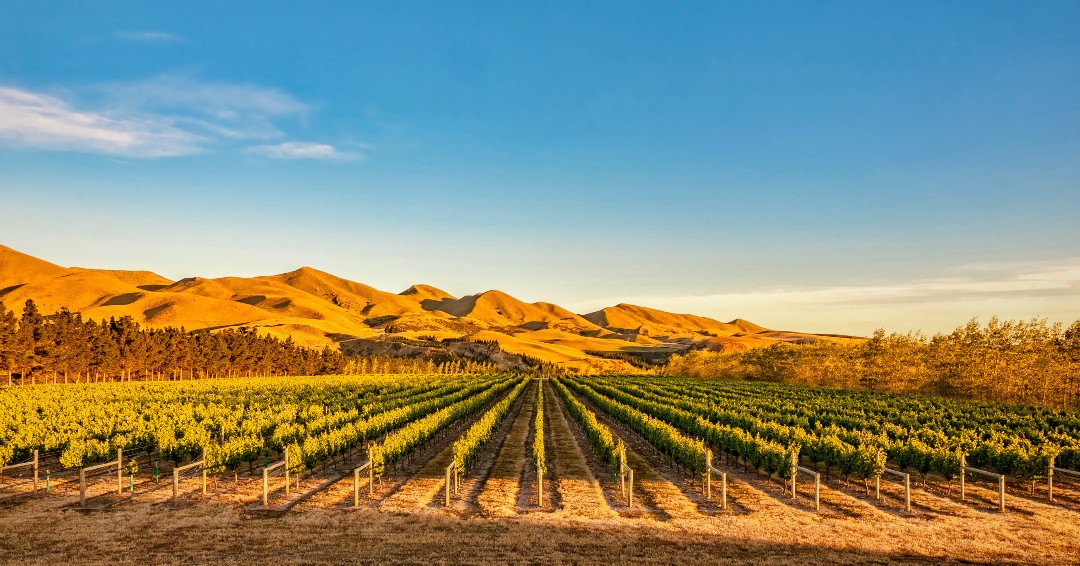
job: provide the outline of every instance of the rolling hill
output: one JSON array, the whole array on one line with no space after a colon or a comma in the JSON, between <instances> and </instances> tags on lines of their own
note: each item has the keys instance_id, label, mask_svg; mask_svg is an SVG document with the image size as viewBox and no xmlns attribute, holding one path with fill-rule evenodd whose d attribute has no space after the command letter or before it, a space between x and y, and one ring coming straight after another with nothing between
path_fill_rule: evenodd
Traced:
<instances>
[{"instance_id":1,"label":"rolling hill","mask_svg":"<svg viewBox=\"0 0 1080 566\"><path fill-rule=\"evenodd\" d=\"M856 338L771 330L741 319L724 322L701 316L674 313L623 303L581 316L550 302L525 302L495 289L458 298L433 286L416 284L399 293L386 292L309 267L282 274L256 277L186 278L175 282L152 272L62 267L0 245L0 300L10 310L19 311L26 299L33 299L45 314L64 307L96 320L127 316L150 327L182 326L190 330L248 327L311 347L391 340L435 343L446 338L497 344L502 351L552 363L576 371L623 371L631 369L627 356L655 359L689 348L737 350L766 346L780 342L845 341Z\"/></svg>"}]
</instances>

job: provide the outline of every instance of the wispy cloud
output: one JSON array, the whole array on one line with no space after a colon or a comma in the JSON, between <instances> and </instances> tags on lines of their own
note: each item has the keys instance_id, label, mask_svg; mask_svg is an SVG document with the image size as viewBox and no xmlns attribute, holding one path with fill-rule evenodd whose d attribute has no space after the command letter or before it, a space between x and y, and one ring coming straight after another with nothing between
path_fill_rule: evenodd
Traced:
<instances>
[{"instance_id":1,"label":"wispy cloud","mask_svg":"<svg viewBox=\"0 0 1080 566\"><path fill-rule=\"evenodd\" d=\"M706 315L726 320L741 316L769 326L805 331L867 333L880 326L890 330L922 329L929 331L949 330L975 316L998 315L1007 318L1043 317L1068 323L1080 317L1080 258L1067 258L1052 262L962 266L939 278L918 279L875 285L852 285L810 288L785 288L704 295L624 297L618 301L603 299L575 305L580 313L622 301L660 309Z\"/></svg>"},{"instance_id":2,"label":"wispy cloud","mask_svg":"<svg viewBox=\"0 0 1080 566\"><path fill-rule=\"evenodd\" d=\"M274 120L289 119L306 120L310 109L309 105L279 89L258 85L203 81L183 73L170 73L156 76L142 81L109 83L91 89L104 104L130 112L161 114L183 117L184 122L193 129L204 129L215 135L236 139L270 139L284 135Z\"/></svg>"},{"instance_id":3,"label":"wispy cloud","mask_svg":"<svg viewBox=\"0 0 1080 566\"><path fill-rule=\"evenodd\" d=\"M176 121L168 117L129 115L115 112L78 110L62 100L48 95L12 88L0 87L0 139L9 144L40 149L78 151L137 157L159 157L185 155L198 152L206 139L198 134L177 126Z\"/></svg>"},{"instance_id":4,"label":"wispy cloud","mask_svg":"<svg viewBox=\"0 0 1080 566\"><path fill-rule=\"evenodd\" d=\"M257 154L276 159L304 159L327 160L354 160L363 158L363 154L353 151L343 151L331 145L322 143L290 141L277 144L256 146L248 149L250 153Z\"/></svg>"},{"instance_id":5,"label":"wispy cloud","mask_svg":"<svg viewBox=\"0 0 1080 566\"><path fill-rule=\"evenodd\" d=\"M186 41L184 37L174 33L155 31L117 31L112 34L114 38L124 41L147 43L180 43Z\"/></svg>"},{"instance_id":6,"label":"wispy cloud","mask_svg":"<svg viewBox=\"0 0 1080 566\"><path fill-rule=\"evenodd\" d=\"M263 143L249 151L274 158L357 160L364 154L354 151L343 151L327 143L304 141L267 142L287 138L286 125L307 122L311 107L283 90L258 85L201 81L188 74L167 74L140 81L111 83L83 88L78 98L67 96L63 99L50 94L13 87L0 87L0 140L10 146L50 150L90 152L129 157L162 157L186 155L216 148L234 146L253 141Z\"/></svg>"}]
</instances>

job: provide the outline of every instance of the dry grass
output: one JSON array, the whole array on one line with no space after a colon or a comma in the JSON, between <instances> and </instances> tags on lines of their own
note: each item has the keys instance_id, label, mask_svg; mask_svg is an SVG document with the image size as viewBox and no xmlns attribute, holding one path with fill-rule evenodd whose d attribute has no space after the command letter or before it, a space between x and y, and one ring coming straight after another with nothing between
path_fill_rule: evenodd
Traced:
<instances>
[{"instance_id":1,"label":"dry grass","mask_svg":"<svg viewBox=\"0 0 1080 566\"><path fill-rule=\"evenodd\" d=\"M554 514L534 514L495 519L455 517L439 513L392 514L368 509L353 511L301 508L279 518L260 518L244 512L234 504L208 503L174 510L159 506L126 503L103 513L84 514L59 508L55 499L38 499L0 513L5 528L0 536L0 554L6 562L24 564L250 564L265 561L274 564L433 563L555 563L571 561L585 563L738 563L753 564L924 563L1077 563L1075 549L1067 538L1044 550L1015 537L990 538L969 531L952 534L973 539L933 539L941 534L939 525L917 525L906 528L904 538L895 538L895 533L873 533L874 524L855 529L848 522L807 518L781 522L735 517L663 523L648 519L582 520Z\"/></svg>"}]
</instances>

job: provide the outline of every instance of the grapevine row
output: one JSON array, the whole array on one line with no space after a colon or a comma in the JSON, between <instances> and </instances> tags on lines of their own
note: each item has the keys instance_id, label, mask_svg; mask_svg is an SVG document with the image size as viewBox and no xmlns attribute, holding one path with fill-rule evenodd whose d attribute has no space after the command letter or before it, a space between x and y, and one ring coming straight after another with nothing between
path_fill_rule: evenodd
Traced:
<instances>
[{"instance_id":1,"label":"grapevine row","mask_svg":"<svg viewBox=\"0 0 1080 566\"><path fill-rule=\"evenodd\" d=\"M569 387L584 395L606 413L623 423L642 436L652 445L670 457L675 463L692 472L701 473L705 472L706 450L701 440L690 438L671 425L634 408L598 394L589 387L577 381L567 380Z\"/></svg>"},{"instance_id":2,"label":"grapevine row","mask_svg":"<svg viewBox=\"0 0 1080 566\"><path fill-rule=\"evenodd\" d=\"M651 393L644 387L624 386L620 389L596 383L590 387L601 394L629 405L658 418L691 435L706 439L709 443L727 452L740 455L770 473L776 473L789 466L791 449L795 450L816 464L822 463L840 470L843 474L861 479L880 477L885 467L887 452L867 439L855 446L828 432L812 433L798 427L792 427L747 416L734 411L723 411L672 395L668 396ZM759 447L753 439L763 440L769 443Z\"/></svg>"},{"instance_id":3,"label":"grapevine row","mask_svg":"<svg viewBox=\"0 0 1080 566\"><path fill-rule=\"evenodd\" d=\"M347 451L392 430L481 392L491 386L487 382L472 386L455 391L443 391L443 395L431 398L427 394L409 398L394 399L384 405L383 410L373 410L373 414L368 418L345 424L339 428L327 431L321 434L305 435L301 441L289 445L290 465L294 469L301 466L311 468L318 462L328 457L343 454ZM208 468L214 464L208 453ZM239 459L243 461L248 455L244 455Z\"/></svg>"},{"instance_id":4,"label":"grapevine row","mask_svg":"<svg viewBox=\"0 0 1080 566\"><path fill-rule=\"evenodd\" d=\"M376 474L380 476L384 473L386 465L394 463L413 449L419 446L456 421L474 413L486 405L497 396L512 387L524 382L524 378L504 381L482 393L458 402L410 423L399 429L386 435L383 442L373 447L372 463Z\"/></svg>"},{"instance_id":5,"label":"grapevine row","mask_svg":"<svg viewBox=\"0 0 1080 566\"><path fill-rule=\"evenodd\" d=\"M467 470L474 462L483 448L503 421L514 403L528 384L529 380L523 380L511 390L510 394L493 406L458 439L453 443L453 461L461 470Z\"/></svg>"},{"instance_id":6,"label":"grapevine row","mask_svg":"<svg viewBox=\"0 0 1080 566\"><path fill-rule=\"evenodd\" d=\"M1042 422L1055 423L1055 428L1031 431L1039 425L1018 426L1014 432L1004 432L1002 423L1015 423L1014 408L1021 416L1033 411L1026 408L976 406L972 413L980 416L963 415L948 404L971 405L953 401L912 399L901 396L829 391L768 384L751 384L670 378L661 380L613 378L592 382L599 391L631 404L630 398L651 401L669 410L656 414L673 423L686 415L671 412L673 407L716 423L741 428L760 437L800 447L802 454L816 464L821 463L860 478L876 477L887 461L898 469L953 478L959 474L960 464L966 453L967 464L1033 480L1044 476L1050 466L1074 467L1077 453L1077 435L1068 431L1072 416L1066 413L1058 416L1039 408ZM916 406L925 402L938 408L918 422L915 416L885 410L887 402L900 406ZM846 396L867 401L868 410L854 405Z\"/></svg>"},{"instance_id":7,"label":"grapevine row","mask_svg":"<svg viewBox=\"0 0 1080 566\"><path fill-rule=\"evenodd\" d=\"M534 432L532 448L532 452L533 458L537 463L540 472L546 472L546 461L544 443L544 410L543 379L539 379L537 389L536 410L534 420Z\"/></svg>"},{"instance_id":8,"label":"grapevine row","mask_svg":"<svg viewBox=\"0 0 1080 566\"><path fill-rule=\"evenodd\" d=\"M618 474L619 458L623 448L623 442L615 436L607 426L599 422L595 414L587 408L570 393L565 385L556 379L550 380L566 404L568 411L582 427L584 434L597 452L602 462L604 462L613 474Z\"/></svg>"},{"instance_id":9,"label":"grapevine row","mask_svg":"<svg viewBox=\"0 0 1080 566\"><path fill-rule=\"evenodd\" d=\"M846 440L857 439L875 443L887 452L889 460L897 467L926 474L931 472L950 478L958 476L962 455L967 453L967 462L971 465L1029 479L1044 477L1050 465L1069 468L1080 468L1080 432L1068 432L1072 416L1065 412L1058 417L1048 410L1017 407L994 407L949 400L927 400L894 395L849 394L854 399L866 402L866 407L852 405L853 401L843 402L848 392L817 391L791 387L769 387L766 395L755 395L748 384L733 384L739 400L731 399L729 391L705 398L709 404L725 400L743 412L833 433ZM671 395L686 399L701 385L687 379L685 388L674 385ZM1033 413L1031 422L1017 425ZM784 401L789 395L800 402ZM886 410L886 403L891 403L894 408ZM771 410L762 407L778 407Z\"/></svg>"}]
</instances>

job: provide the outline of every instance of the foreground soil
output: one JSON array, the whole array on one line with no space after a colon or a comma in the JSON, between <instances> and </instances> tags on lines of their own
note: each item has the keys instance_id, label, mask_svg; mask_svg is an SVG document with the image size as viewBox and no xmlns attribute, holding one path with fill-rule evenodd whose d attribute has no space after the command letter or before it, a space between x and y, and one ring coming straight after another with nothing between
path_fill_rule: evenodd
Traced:
<instances>
[{"instance_id":1,"label":"foreground soil","mask_svg":"<svg viewBox=\"0 0 1080 566\"><path fill-rule=\"evenodd\" d=\"M920 553L914 540L864 540L842 525L831 525L832 542L799 542L798 532L814 530L813 524L790 525L793 536L782 542L746 524L742 535L719 535L711 525L726 518L676 524L634 519L576 520L543 513L501 518L461 518L436 512L397 514L368 509L346 511L314 508L297 509L281 517L261 518L231 504L207 503L180 509L134 504L88 514L59 509L54 500L37 500L0 512L3 529L0 539L2 562L12 564L220 564L287 563L291 564L432 563L600 563L746 563L750 564L925 563L993 563L1012 562L1077 563L1078 557L1050 547L1045 554L1007 557L997 553L996 544L1008 544L1007 540L987 541L986 556L947 557ZM920 526L912 525L912 539L932 534L920 535Z\"/></svg>"},{"instance_id":2,"label":"foreground soil","mask_svg":"<svg viewBox=\"0 0 1080 566\"><path fill-rule=\"evenodd\" d=\"M1080 564L1080 516L1060 509L1050 517L1017 513L998 514L978 511L962 516L922 515L902 516L882 511L852 517L841 514L816 514L764 497L754 512L729 511L658 519L655 513L588 518L572 516L565 512L522 512L491 517L419 503L413 510L302 504L283 514L258 513L239 503L211 499L179 505L133 500L120 502L97 511L75 510L76 498L57 496L28 498L0 507L0 564L221 564L510 563L817 564L1031 564Z\"/></svg>"}]
</instances>

